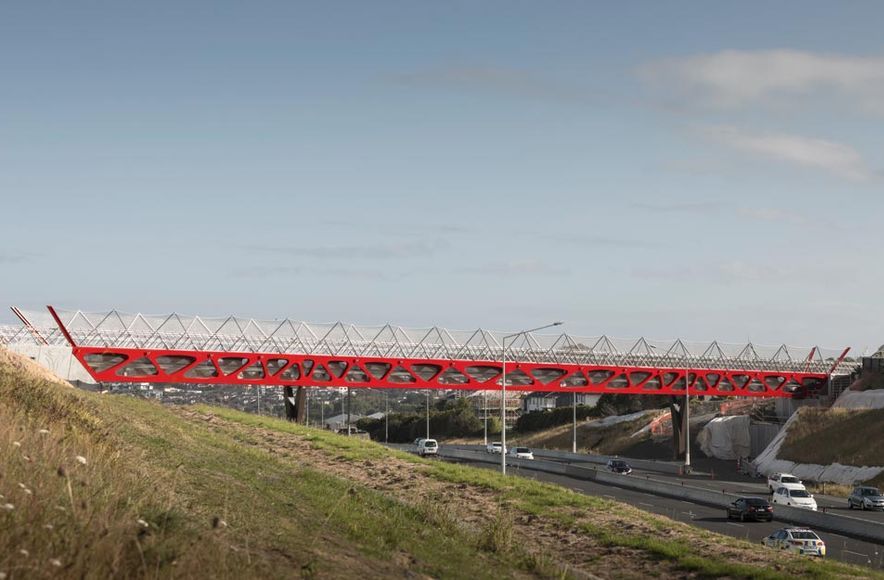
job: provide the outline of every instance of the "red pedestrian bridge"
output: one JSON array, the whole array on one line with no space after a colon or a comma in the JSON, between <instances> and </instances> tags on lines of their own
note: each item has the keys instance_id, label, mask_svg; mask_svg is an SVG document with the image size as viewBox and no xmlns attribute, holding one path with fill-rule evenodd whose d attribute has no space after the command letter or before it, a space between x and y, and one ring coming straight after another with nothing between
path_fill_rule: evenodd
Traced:
<instances>
[{"instance_id":1,"label":"red pedestrian bridge","mask_svg":"<svg viewBox=\"0 0 884 580\"><path fill-rule=\"evenodd\" d=\"M289 320L262 321L237 317L215 318L179 315L151 316L114 311L98 313L47 309L52 317L13 309L24 324L17 332L43 344L69 343L75 356L98 383L132 382L327 387L500 390L505 333L485 330L456 331L439 328L408 329L391 325L370 327L339 323L318 324ZM802 398L823 392L830 375L845 373L847 350L827 350L816 347L762 346L753 344L695 343L681 340L617 339L605 336L579 337L563 334L520 333L506 341L506 388L536 391L669 395L697 395Z\"/></svg>"}]
</instances>

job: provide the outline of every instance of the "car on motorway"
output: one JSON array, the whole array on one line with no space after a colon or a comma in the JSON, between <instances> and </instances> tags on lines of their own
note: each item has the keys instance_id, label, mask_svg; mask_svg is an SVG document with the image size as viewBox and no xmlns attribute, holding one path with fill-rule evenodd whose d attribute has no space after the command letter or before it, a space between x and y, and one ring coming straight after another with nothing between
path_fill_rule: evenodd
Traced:
<instances>
[{"instance_id":1,"label":"car on motorway","mask_svg":"<svg viewBox=\"0 0 884 580\"><path fill-rule=\"evenodd\" d=\"M824 541L812 530L805 528L783 528L766 537L761 542L766 546L778 549L791 551L804 555L811 555L821 557L826 556L826 546Z\"/></svg>"},{"instance_id":2,"label":"car on motorway","mask_svg":"<svg viewBox=\"0 0 884 580\"><path fill-rule=\"evenodd\" d=\"M502 452L502 442L491 442L486 447L486 453L499 454Z\"/></svg>"},{"instance_id":3,"label":"car on motorway","mask_svg":"<svg viewBox=\"0 0 884 580\"><path fill-rule=\"evenodd\" d=\"M421 439L420 443L418 446L418 455L422 456L431 455L438 455L438 442L434 439Z\"/></svg>"},{"instance_id":4,"label":"car on motorway","mask_svg":"<svg viewBox=\"0 0 884 580\"><path fill-rule=\"evenodd\" d=\"M773 473L768 479L768 487L771 494L773 494L778 488L783 487L790 489L805 489L805 487L800 479L791 474L785 473Z\"/></svg>"},{"instance_id":5,"label":"car on motorway","mask_svg":"<svg viewBox=\"0 0 884 580\"><path fill-rule=\"evenodd\" d=\"M878 488L869 486L856 486L848 498L848 508L853 509L858 508L864 510L868 509L871 510L879 509L884 510L884 498Z\"/></svg>"},{"instance_id":6,"label":"car on motorway","mask_svg":"<svg viewBox=\"0 0 884 580\"><path fill-rule=\"evenodd\" d=\"M632 472L632 468L625 461L618 459L612 459L607 462L606 467L610 472L626 475L630 474Z\"/></svg>"},{"instance_id":7,"label":"car on motorway","mask_svg":"<svg viewBox=\"0 0 884 580\"><path fill-rule=\"evenodd\" d=\"M813 511L817 511L817 504L813 496L805 489L791 489L784 487L779 487L772 496L772 503L794 507L809 509Z\"/></svg>"},{"instance_id":8,"label":"car on motorway","mask_svg":"<svg viewBox=\"0 0 884 580\"><path fill-rule=\"evenodd\" d=\"M532 460L534 459L533 452L529 448L525 447L514 447L509 450L508 455L514 457L521 459L527 459Z\"/></svg>"},{"instance_id":9,"label":"car on motorway","mask_svg":"<svg viewBox=\"0 0 884 580\"><path fill-rule=\"evenodd\" d=\"M770 503L765 498L751 497L741 497L728 506L726 511L727 519L737 518L741 521L751 520L760 521L772 521L773 509Z\"/></svg>"}]
</instances>

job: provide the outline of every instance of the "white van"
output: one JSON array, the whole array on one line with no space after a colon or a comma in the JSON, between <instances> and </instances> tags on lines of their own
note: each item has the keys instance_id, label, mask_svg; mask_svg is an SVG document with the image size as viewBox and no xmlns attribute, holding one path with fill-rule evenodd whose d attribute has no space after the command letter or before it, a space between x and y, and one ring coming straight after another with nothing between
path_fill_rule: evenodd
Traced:
<instances>
[{"instance_id":1,"label":"white van","mask_svg":"<svg viewBox=\"0 0 884 580\"><path fill-rule=\"evenodd\" d=\"M422 439L418 445L417 451L419 456L433 455L437 455L438 451L438 442L434 439Z\"/></svg>"}]
</instances>

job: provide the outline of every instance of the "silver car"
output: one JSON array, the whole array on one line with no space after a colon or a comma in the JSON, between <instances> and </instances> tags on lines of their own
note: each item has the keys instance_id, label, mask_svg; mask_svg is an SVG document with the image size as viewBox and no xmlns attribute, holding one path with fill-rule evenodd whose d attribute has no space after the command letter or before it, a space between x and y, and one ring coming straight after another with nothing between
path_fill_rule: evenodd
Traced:
<instances>
[{"instance_id":1,"label":"silver car","mask_svg":"<svg viewBox=\"0 0 884 580\"><path fill-rule=\"evenodd\" d=\"M884 510L884 498L878 488L867 486L856 486L848 498L848 508L852 509L856 508L864 510L868 509L873 510L877 509Z\"/></svg>"}]
</instances>

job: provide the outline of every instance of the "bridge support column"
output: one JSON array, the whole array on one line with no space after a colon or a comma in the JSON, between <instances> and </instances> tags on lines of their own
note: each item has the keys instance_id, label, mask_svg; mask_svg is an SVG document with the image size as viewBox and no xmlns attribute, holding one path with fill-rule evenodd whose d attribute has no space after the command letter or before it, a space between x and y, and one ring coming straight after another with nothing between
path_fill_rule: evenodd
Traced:
<instances>
[{"instance_id":1,"label":"bridge support column","mask_svg":"<svg viewBox=\"0 0 884 580\"><path fill-rule=\"evenodd\" d=\"M303 387L297 387L297 394L294 394L293 387L287 386L284 389L284 399L286 418L289 421L304 424L306 416L306 393Z\"/></svg>"},{"instance_id":2,"label":"bridge support column","mask_svg":"<svg viewBox=\"0 0 884 580\"><path fill-rule=\"evenodd\" d=\"M685 424L684 409L685 411L685 398L680 396L672 396L670 402L670 409L672 421L673 445L673 460L684 460L686 451Z\"/></svg>"}]
</instances>

